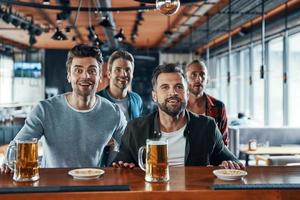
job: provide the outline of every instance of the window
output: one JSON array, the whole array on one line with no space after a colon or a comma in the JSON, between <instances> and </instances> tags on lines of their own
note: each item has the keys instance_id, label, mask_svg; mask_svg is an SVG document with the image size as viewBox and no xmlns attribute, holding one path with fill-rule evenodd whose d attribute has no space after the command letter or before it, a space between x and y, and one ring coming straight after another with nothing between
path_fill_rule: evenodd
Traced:
<instances>
[{"instance_id":1,"label":"window","mask_svg":"<svg viewBox=\"0 0 300 200\"><path fill-rule=\"evenodd\" d=\"M239 57L238 53L234 53L231 58L230 75L230 82L229 87L230 91L229 102L229 115L232 117L236 117L238 112L238 106L240 99L239 93L238 93L239 81L238 77L239 73L238 74L239 61Z\"/></svg>"},{"instance_id":2,"label":"window","mask_svg":"<svg viewBox=\"0 0 300 200\"><path fill-rule=\"evenodd\" d=\"M220 63L220 99L225 105L225 106L229 105L227 103L227 85L227 63L228 57L226 56L222 57L221 56Z\"/></svg>"},{"instance_id":3,"label":"window","mask_svg":"<svg viewBox=\"0 0 300 200\"><path fill-rule=\"evenodd\" d=\"M254 102L253 119L263 126L264 123L264 79L261 78L261 74L260 72L262 64L262 49L261 45L256 45L253 49L253 68L252 75L253 79L254 97L253 96Z\"/></svg>"},{"instance_id":4,"label":"window","mask_svg":"<svg viewBox=\"0 0 300 200\"><path fill-rule=\"evenodd\" d=\"M289 102L289 125L294 126L299 126L300 98L300 94L298 91L300 87L300 69L299 65L300 61L300 33L294 35L289 37L289 64L290 62L289 68L289 72L288 76L289 80L289 98L288 96Z\"/></svg>"},{"instance_id":5,"label":"window","mask_svg":"<svg viewBox=\"0 0 300 200\"><path fill-rule=\"evenodd\" d=\"M0 103L11 103L12 101L12 93L13 75L13 62L12 58L6 56L0 55Z\"/></svg>"},{"instance_id":6,"label":"window","mask_svg":"<svg viewBox=\"0 0 300 200\"><path fill-rule=\"evenodd\" d=\"M269 66L268 64L269 70L269 121L269 125L275 126L279 126L283 125L283 78L282 80L283 74L283 41L282 37L277 39L271 40L269 43Z\"/></svg>"},{"instance_id":7,"label":"window","mask_svg":"<svg viewBox=\"0 0 300 200\"><path fill-rule=\"evenodd\" d=\"M241 63L240 67L241 87L240 85L241 91L241 96L240 100L242 101L241 104L241 112L245 113L247 117L248 116L250 115L250 100L249 102L250 96L250 87L249 82L250 70L249 65L250 53L249 49L246 49L241 51L240 56Z\"/></svg>"}]
</instances>

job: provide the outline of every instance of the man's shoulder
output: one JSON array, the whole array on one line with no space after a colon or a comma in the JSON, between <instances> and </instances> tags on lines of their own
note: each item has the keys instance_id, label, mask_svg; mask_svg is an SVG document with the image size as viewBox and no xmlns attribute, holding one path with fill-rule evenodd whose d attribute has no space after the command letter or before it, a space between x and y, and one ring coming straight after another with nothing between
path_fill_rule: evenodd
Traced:
<instances>
[{"instance_id":1,"label":"man's shoulder","mask_svg":"<svg viewBox=\"0 0 300 200\"><path fill-rule=\"evenodd\" d=\"M43 106L51 105L62 104L64 103L65 99L65 94L61 94L54 96L44 100L42 100L38 103L41 104Z\"/></svg>"},{"instance_id":2,"label":"man's shoulder","mask_svg":"<svg viewBox=\"0 0 300 200\"><path fill-rule=\"evenodd\" d=\"M192 123L198 126L198 125L201 126L205 125L206 124L213 123L215 121L214 118L206 115L202 115L198 114L188 111L190 120L190 123Z\"/></svg>"},{"instance_id":3,"label":"man's shoulder","mask_svg":"<svg viewBox=\"0 0 300 200\"><path fill-rule=\"evenodd\" d=\"M154 121L155 113L152 113L148 114L148 115L136 118L128 122L129 127L130 126L137 127L141 128L139 127L145 127L150 126L152 125Z\"/></svg>"},{"instance_id":4,"label":"man's shoulder","mask_svg":"<svg viewBox=\"0 0 300 200\"><path fill-rule=\"evenodd\" d=\"M99 100L100 103L98 109L107 109L120 110L117 108L119 108L116 104L110 101L106 98L102 96L96 95L96 96Z\"/></svg>"},{"instance_id":5,"label":"man's shoulder","mask_svg":"<svg viewBox=\"0 0 300 200\"><path fill-rule=\"evenodd\" d=\"M139 94L135 92L131 91L128 91L128 95L133 98L139 101L143 101L142 100Z\"/></svg>"},{"instance_id":6,"label":"man's shoulder","mask_svg":"<svg viewBox=\"0 0 300 200\"><path fill-rule=\"evenodd\" d=\"M222 101L210 95L206 94L207 98L207 100L208 98L210 102L211 101L215 106L220 107L224 107L225 105Z\"/></svg>"}]
</instances>

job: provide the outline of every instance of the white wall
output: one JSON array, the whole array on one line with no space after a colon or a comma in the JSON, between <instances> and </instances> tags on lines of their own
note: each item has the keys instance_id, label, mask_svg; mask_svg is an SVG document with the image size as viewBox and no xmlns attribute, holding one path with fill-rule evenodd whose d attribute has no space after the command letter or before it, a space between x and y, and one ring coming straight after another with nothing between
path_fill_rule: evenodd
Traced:
<instances>
[{"instance_id":1,"label":"white wall","mask_svg":"<svg viewBox=\"0 0 300 200\"><path fill-rule=\"evenodd\" d=\"M191 53L187 54L171 53L160 53L159 56L159 62L160 64L169 63L178 63L182 64L184 63L188 64L190 62L194 59L196 59L196 56Z\"/></svg>"},{"instance_id":2,"label":"white wall","mask_svg":"<svg viewBox=\"0 0 300 200\"><path fill-rule=\"evenodd\" d=\"M45 91L45 89L44 78L27 78L21 77L23 78L14 78L13 83L13 102L20 103L36 103L40 100L44 99Z\"/></svg>"}]
</instances>

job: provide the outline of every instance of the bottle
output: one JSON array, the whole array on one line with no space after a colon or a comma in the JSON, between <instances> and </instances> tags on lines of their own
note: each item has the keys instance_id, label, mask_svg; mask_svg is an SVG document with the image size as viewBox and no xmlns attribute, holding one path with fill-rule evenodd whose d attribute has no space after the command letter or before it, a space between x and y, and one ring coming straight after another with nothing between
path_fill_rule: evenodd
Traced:
<instances>
[{"instance_id":1,"label":"bottle","mask_svg":"<svg viewBox=\"0 0 300 200\"><path fill-rule=\"evenodd\" d=\"M247 148L251 151L255 151L257 148L257 141L254 139L250 139L249 142L249 148Z\"/></svg>"}]
</instances>

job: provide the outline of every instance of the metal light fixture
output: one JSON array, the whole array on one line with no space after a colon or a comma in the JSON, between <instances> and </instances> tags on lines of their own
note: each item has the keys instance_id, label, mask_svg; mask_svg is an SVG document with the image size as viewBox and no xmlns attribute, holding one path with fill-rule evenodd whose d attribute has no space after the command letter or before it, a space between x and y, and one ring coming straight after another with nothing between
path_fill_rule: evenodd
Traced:
<instances>
[{"instance_id":1,"label":"metal light fixture","mask_svg":"<svg viewBox=\"0 0 300 200\"><path fill-rule=\"evenodd\" d=\"M98 47L98 48L105 43L97 36L97 38L93 41L93 45Z\"/></svg>"},{"instance_id":2,"label":"metal light fixture","mask_svg":"<svg viewBox=\"0 0 300 200\"><path fill-rule=\"evenodd\" d=\"M121 41L126 40L126 38L124 34L124 30L121 28L118 33L114 36L114 38L121 42Z\"/></svg>"},{"instance_id":3,"label":"metal light fixture","mask_svg":"<svg viewBox=\"0 0 300 200\"><path fill-rule=\"evenodd\" d=\"M170 16L168 16L167 23L168 28L164 33L164 35L168 38L170 38L172 36L173 32L171 30L170 20Z\"/></svg>"},{"instance_id":4,"label":"metal light fixture","mask_svg":"<svg viewBox=\"0 0 300 200\"><path fill-rule=\"evenodd\" d=\"M98 24L106 28L112 28L112 25L110 21L109 20L109 16L107 15L104 17L102 17L102 21Z\"/></svg>"},{"instance_id":5,"label":"metal light fixture","mask_svg":"<svg viewBox=\"0 0 300 200\"><path fill-rule=\"evenodd\" d=\"M43 3L41 4L46 5L50 5L50 0L43 0Z\"/></svg>"},{"instance_id":6,"label":"metal light fixture","mask_svg":"<svg viewBox=\"0 0 300 200\"><path fill-rule=\"evenodd\" d=\"M34 35L32 34L30 34L29 37L29 42L30 46L33 46L37 41Z\"/></svg>"},{"instance_id":7,"label":"metal light fixture","mask_svg":"<svg viewBox=\"0 0 300 200\"><path fill-rule=\"evenodd\" d=\"M174 15L178 10L180 6L180 1L178 0L156 0L156 7L159 12L164 15L171 16L169 15Z\"/></svg>"},{"instance_id":8,"label":"metal light fixture","mask_svg":"<svg viewBox=\"0 0 300 200\"><path fill-rule=\"evenodd\" d=\"M60 31L58 27L57 26L54 34L51 38L54 40L59 40L59 41L63 40L67 40L68 39L66 35L61 31Z\"/></svg>"}]
</instances>

